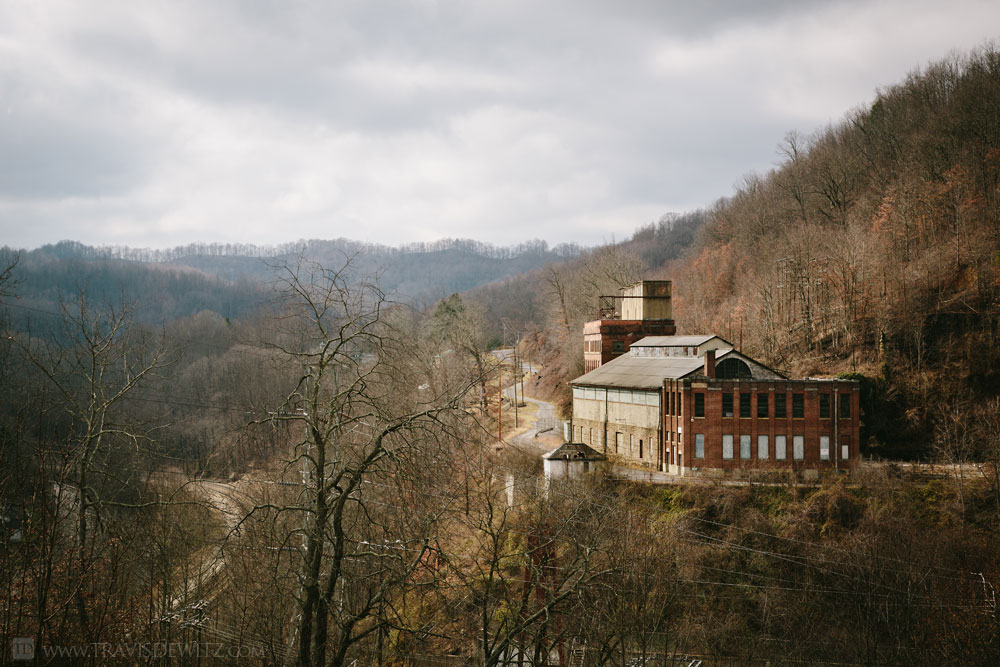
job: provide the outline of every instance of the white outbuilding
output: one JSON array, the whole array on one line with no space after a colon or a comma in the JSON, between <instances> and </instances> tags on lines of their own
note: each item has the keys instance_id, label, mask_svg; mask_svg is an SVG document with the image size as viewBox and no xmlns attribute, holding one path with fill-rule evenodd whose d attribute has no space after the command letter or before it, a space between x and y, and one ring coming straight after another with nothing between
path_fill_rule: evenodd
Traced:
<instances>
[{"instance_id":1,"label":"white outbuilding","mask_svg":"<svg viewBox=\"0 0 1000 667\"><path fill-rule=\"evenodd\" d=\"M544 474L546 485L553 479L571 479L578 480L591 473L603 471L607 461L607 457L584 443L574 443L570 442L562 445L543 456Z\"/></svg>"}]
</instances>

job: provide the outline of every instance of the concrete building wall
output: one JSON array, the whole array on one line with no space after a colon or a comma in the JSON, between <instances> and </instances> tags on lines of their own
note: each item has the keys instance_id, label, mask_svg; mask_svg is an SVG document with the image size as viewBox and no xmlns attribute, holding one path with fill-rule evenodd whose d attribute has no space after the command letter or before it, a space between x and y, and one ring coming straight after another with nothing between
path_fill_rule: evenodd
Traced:
<instances>
[{"instance_id":1,"label":"concrete building wall","mask_svg":"<svg viewBox=\"0 0 1000 667\"><path fill-rule=\"evenodd\" d=\"M645 320L672 319L671 292L671 281L643 281L622 290L621 319L626 320Z\"/></svg>"},{"instance_id":2,"label":"concrete building wall","mask_svg":"<svg viewBox=\"0 0 1000 667\"><path fill-rule=\"evenodd\" d=\"M571 431L573 440L587 444L617 462L651 468L659 467L660 407L652 405L640 405L610 401L574 398Z\"/></svg>"}]
</instances>

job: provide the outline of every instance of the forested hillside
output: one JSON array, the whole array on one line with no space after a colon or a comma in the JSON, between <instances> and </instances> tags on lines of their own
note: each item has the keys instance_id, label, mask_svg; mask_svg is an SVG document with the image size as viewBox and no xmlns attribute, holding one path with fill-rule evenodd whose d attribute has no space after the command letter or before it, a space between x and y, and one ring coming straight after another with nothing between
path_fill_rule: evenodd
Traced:
<instances>
[{"instance_id":1,"label":"forested hillside","mask_svg":"<svg viewBox=\"0 0 1000 667\"><path fill-rule=\"evenodd\" d=\"M997 340L1000 285L1000 54L993 47L935 64L880 92L873 104L810 136L788 135L780 146L783 162L769 173L748 175L736 192L701 215L705 222L694 245L679 261L663 254L654 229L640 230L632 240L588 253L575 263L545 270L545 318L538 320L538 352L559 362L561 382L582 370L580 322L595 315L596 296L641 276L674 280L674 314L680 332L715 332L739 344L749 354L797 376L847 372L864 374L868 432L877 452L900 456L962 458L975 455L977 414L993 409L1000 390L1000 347ZM955 451L953 430L961 429L962 451Z\"/></svg>"},{"instance_id":2,"label":"forested hillside","mask_svg":"<svg viewBox=\"0 0 1000 667\"><path fill-rule=\"evenodd\" d=\"M869 415L871 432L893 453L929 457L952 422L971 424L1000 392L1000 351L997 344L1000 284L1000 52L991 48L933 65L880 92L871 107L858 110L836 125L805 138L790 134L781 146L785 158L780 167L765 175L750 175L735 195L714 207L697 250L673 271L679 324L687 331L715 331L741 343L748 352L796 374L861 372L872 378L881 405Z\"/></svg>"},{"instance_id":3,"label":"forested hillside","mask_svg":"<svg viewBox=\"0 0 1000 667\"><path fill-rule=\"evenodd\" d=\"M359 280L377 276L381 288L395 298L417 306L425 306L451 293L468 290L492 281L529 272L547 264L578 256L582 249L572 243L550 247L545 241L530 241L506 248L466 239L446 239L430 243L414 243L395 247L341 239L292 242L275 246L258 246L247 244L198 243L158 250L117 246L93 247L69 240L23 253L22 269L42 266L57 273L49 279L40 274L46 290L57 286L64 291L74 291L81 277L95 284L106 282L112 285L123 280L133 285L159 281L155 276L179 276L195 272L236 285L252 282L270 284L277 274L276 267L295 261L299 254L327 266L341 266L350 257L350 275ZM30 290L35 281L24 278Z\"/></svg>"}]
</instances>

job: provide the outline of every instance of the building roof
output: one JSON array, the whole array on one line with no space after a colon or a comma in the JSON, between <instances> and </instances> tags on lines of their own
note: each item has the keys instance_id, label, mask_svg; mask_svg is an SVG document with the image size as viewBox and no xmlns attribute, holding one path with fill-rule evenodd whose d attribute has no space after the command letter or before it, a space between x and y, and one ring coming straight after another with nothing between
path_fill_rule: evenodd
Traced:
<instances>
[{"instance_id":1,"label":"building roof","mask_svg":"<svg viewBox=\"0 0 1000 667\"><path fill-rule=\"evenodd\" d=\"M676 347L699 346L714 339L718 339L733 348L731 343L714 334L704 334L702 335L684 335L662 336L647 336L639 341L632 343L630 347Z\"/></svg>"},{"instance_id":2,"label":"building roof","mask_svg":"<svg viewBox=\"0 0 1000 667\"><path fill-rule=\"evenodd\" d=\"M705 356L663 357L633 356L629 354L618 357L571 381L571 386L587 386L647 390L659 389L665 379L679 379L696 375L704 371ZM736 358L747 362L751 369L758 367L758 371L753 371L755 379L786 379L784 375L733 349L717 351L716 364L728 358ZM761 370L766 372L763 377L756 377ZM774 378L768 378L766 373L774 374Z\"/></svg>"},{"instance_id":3,"label":"building roof","mask_svg":"<svg viewBox=\"0 0 1000 667\"><path fill-rule=\"evenodd\" d=\"M565 443L547 454L543 455L542 459L553 460L595 461L604 461L608 457L583 443Z\"/></svg>"},{"instance_id":4,"label":"building roof","mask_svg":"<svg viewBox=\"0 0 1000 667\"><path fill-rule=\"evenodd\" d=\"M664 379L678 379L703 367L704 357L638 357L624 354L571 381L571 385L577 385L652 390L660 388Z\"/></svg>"}]
</instances>

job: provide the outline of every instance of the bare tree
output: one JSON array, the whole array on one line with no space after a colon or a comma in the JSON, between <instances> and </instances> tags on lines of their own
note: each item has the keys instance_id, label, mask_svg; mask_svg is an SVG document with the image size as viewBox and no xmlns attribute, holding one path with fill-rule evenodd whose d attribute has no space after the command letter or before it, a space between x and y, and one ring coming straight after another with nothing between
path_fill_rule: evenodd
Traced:
<instances>
[{"instance_id":1,"label":"bare tree","mask_svg":"<svg viewBox=\"0 0 1000 667\"><path fill-rule=\"evenodd\" d=\"M427 396L418 364L408 362L406 339L390 325L390 303L378 286L349 278L350 261L335 270L302 260L283 269L284 316L281 337L273 342L301 369L301 376L279 412L271 419L289 423L298 437L288 469L300 469L302 489L295 503L259 503L251 513L293 514L291 545L300 548L291 659L298 665L344 665L352 648L391 624L391 610L399 592L425 564L436 519L448 506L447 501L424 513L414 501L420 490L420 475L436 470L447 450L444 444L456 418L465 417L461 404L469 382L444 395Z\"/></svg>"},{"instance_id":2,"label":"bare tree","mask_svg":"<svg viewBox=\"0 0 1000 667\"><path fill-rule=\"evenodd\" d=\"M486 667L510 663L545 664L553 653L565 655L567 631L572 624L563 622L562 617L589 585L608 571L603 542L608 517L594 500L588 484L554 483L546 496L537 485L536 470L508 466L484 453L473 473L476 492L471 515L458 517L461 527L451 532L462 537L461 550L448 560L449 579L460 583L452 593L448 614L459 619L461 636L473 638L478 662Z\"/></svg>"},{"instance_id":3,"label":"bare tree","mask_svg":"<svg viewBox=\"0 0 1000 667\"><path fill-rule=\"evenodd\" d=\"M64 423L67 434L65 444L55 447L51 457L42 457L41 468L52 467L58 496L68 507L68 515L57 519L69 519L74 523L75 555L71 564L71 574L78 583L73 597L83 637L93 639L87 580L91 579L99 542L94 530L103 520L106 509L121 503L124 494L134 492L133 472L122 466L123 460L146 443L149 425L136 422L126 408L130 395L154 377L165 366L165 347L161 338L151 335L134 322L134 307L124 302L117 306L93 307L82 293L74 302L63 304L61 326L57 333L43 339L13 334L9 338L52 389L56 403L53 414Z\"/></svg>"}]
</instances>

